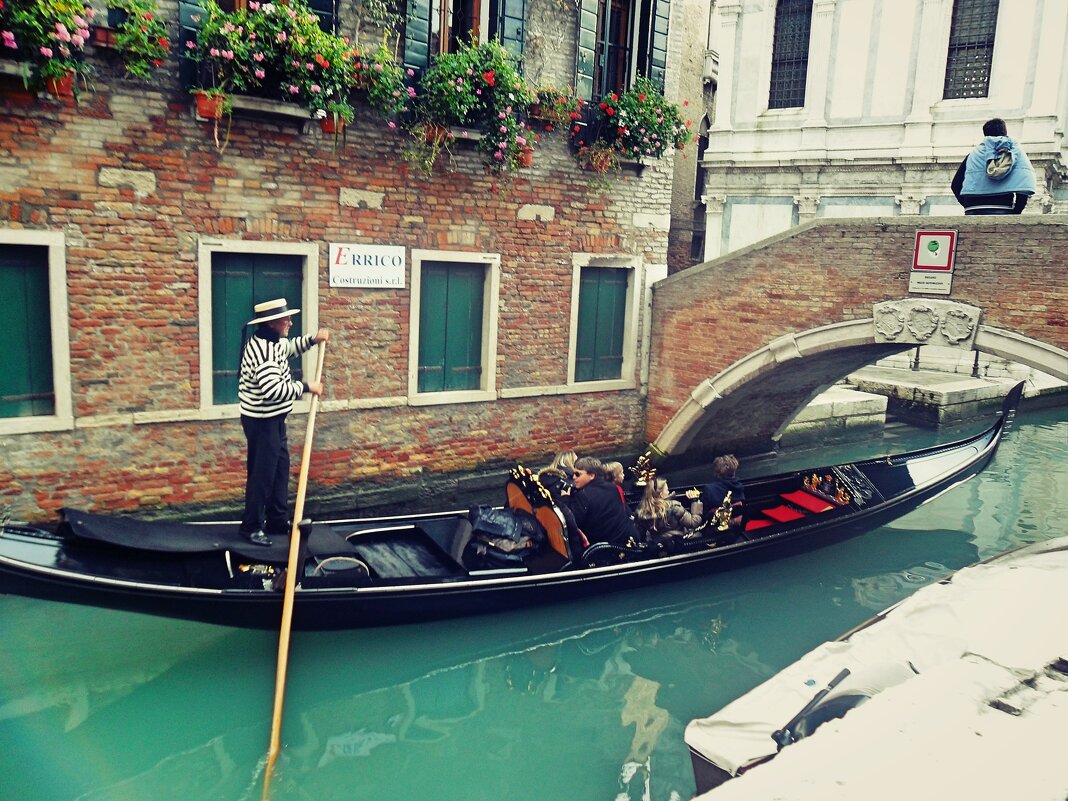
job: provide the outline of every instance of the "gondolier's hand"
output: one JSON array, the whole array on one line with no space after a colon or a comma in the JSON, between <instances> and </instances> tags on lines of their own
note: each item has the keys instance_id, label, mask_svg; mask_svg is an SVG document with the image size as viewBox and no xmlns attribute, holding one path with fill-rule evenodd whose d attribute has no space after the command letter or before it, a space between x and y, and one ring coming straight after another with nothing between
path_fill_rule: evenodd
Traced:
<instances>
[{"instance_id":1,"label":"gondolier's hand","mask_svg":"<svg viewBox=\"0 0 1068 801\"><path fill-rule=\"evenodd\" d=\"M326 329L319 329L316 333L314 339L316 343L323 343L328 342L330 338L330 332Z\"/></svg>"},{"instance_id":2,"label":"gondolier's hand","mask_svg":"<svg viewBox=\"0 0 1068 801\"><path fill-rule=\"evenodd\" d=\"M324 391L324 386L322 381L308 381L310 382L305 382L307 386L307 392L320 397Z\"/></svg>"}]
</instances>

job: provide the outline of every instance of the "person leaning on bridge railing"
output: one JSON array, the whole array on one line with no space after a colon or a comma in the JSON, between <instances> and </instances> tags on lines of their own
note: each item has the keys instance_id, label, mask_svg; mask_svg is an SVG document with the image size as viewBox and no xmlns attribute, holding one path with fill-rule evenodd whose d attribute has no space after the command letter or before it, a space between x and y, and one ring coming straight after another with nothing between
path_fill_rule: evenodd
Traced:
<instances>
[{"instance_id":1,"label":"person leaning on bridge railing","mask_svg":"<svg viewBox=\"0 0 1068 801\"><path fill-rule=\"evenodd\" d=\"M997 215L1020 214L1036 190L1036 179L1031 163L1016 141L1008 136L1005 122L997 117L986 122L983 127L984 139L961 163L951 183L952 191L965 210L965 215Z\"/></svg>"}]
</instances>

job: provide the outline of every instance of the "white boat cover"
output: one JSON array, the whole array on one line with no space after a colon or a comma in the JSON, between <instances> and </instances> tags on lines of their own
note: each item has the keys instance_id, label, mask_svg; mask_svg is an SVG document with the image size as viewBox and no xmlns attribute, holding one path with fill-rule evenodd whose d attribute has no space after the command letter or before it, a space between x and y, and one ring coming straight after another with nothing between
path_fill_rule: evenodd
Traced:
<instances>
[{"instance_id":1,"label":"white boat cover","mask_svg":"<svg viewBox=\"0 0 1068 801\"><path fill-rule=\"evenodd\" d=\"M943 798L1068 798L1068 771L1063 762L1063 737L1068 728L1068 676L1046 667L1068 656L1068 538L1062 536L959 571L949 581L925 587L844 641L826 642L758 687L709 717L689 723L684 738L690 749L731 774L776 753L773 736L845 667L852 672L828 697L854 692L867 685L889 687L842 718L825 723L815 735L788 746L772 761L708 793L714 799ZM1048 779L1037 794L1021 794L1021 772L1029 772L1028 780ZM976 786L966 790L965 775L943 783L958 767ZM939 791L928 785L936 777Z\"/></svg>"}]
</instances>

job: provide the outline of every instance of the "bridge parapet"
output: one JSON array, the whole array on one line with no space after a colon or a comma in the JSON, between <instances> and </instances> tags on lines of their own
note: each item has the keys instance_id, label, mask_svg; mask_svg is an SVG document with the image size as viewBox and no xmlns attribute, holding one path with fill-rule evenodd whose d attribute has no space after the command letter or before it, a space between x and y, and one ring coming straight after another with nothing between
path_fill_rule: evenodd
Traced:
<instances>
[{"instance_id":1,"label":"bridge parapet","mask_svg":"<svg viewBox=\"0 0 1068 801\"><path fill-rule=\"evenodd\" d=\"M819 219L721 258L676 274L654 285L647 435L666 453L762 450L772 446L785 425L811 398L847 374L885 356L922 344L940 344L990 352L1068 380L1068 217L1060 215L1018 217ZM916 230L958 230L957 247L951 295L908 294Z\"/></svg>"}]
</instances>

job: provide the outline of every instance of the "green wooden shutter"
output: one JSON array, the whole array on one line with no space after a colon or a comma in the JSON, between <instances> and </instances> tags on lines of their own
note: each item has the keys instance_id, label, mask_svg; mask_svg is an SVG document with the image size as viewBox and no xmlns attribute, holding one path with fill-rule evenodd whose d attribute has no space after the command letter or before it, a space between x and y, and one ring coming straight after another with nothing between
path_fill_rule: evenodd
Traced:
<instances>
[{"instance_id":1,"label":"green wooden shutter","mask_svg":"<svg viewBox=\"0 0 1068 801\"><path fill-rule=\"evenodd\" d=\"M652 6L650 17L650 32L647 59L647 75L663 92L665 81L668 47L668 36L670 16L670 0L654 0Z\"/></svg>"},{"instance_id":2,"label":"green wooden shutter","mask_svg":"<svg viewBox=\"0 0 1068 801\"><path fill-rule=\"evenodd\" d=\"M582 270L580 284L575 374L575 382L616 379L622 377L623 343L625 323L628 271L614 268L587 267Z\"/></svg>"},{"instance_id":3,"label":"green wooden shutter","mask_svg":"<svg viewBox=\"0 0 1068 801\"><path fill-rule=\"evenodd\" d=\"M408 0L406 17L405 32L404 65L418 71L424 70L429 66L432 53L433 22L437 4L431 0Z\"/></svg>"},{"instance_id":4,"label":"green wooden shutter","mask_svg":"<svg viewBox=\"0 0 1068 801\"><path fill-rule=\"evenodd\" d=\"M498 38L502 44L518 61L522 62L524 49L525 37L526 0L496 0L495 29L490 31L490 36Z\"/></svg>"},{"instance_id":5,"label":"green wooden shutter","mask_svg":"<svg viewBox=\"0 0 1068 801\"><path fill-rule=\"evenodd\" d=\"M179 0L178 6L179 18L179 74L182 86L188 88L198 84L198 65L195 59L190 55L192 51L187 48L187 42L196 42L197 33L206 17L206 11L203 6L196 2L189 0Z\"/></svg>"},{"instance_id":6,"label":"green wooden shutter","mask_svg":"<svg viewBox=\"0 0 1068 801\"><path fill-rule=\"evenodd\" d=\"M594 75L597 68L596 60L598 21L598 0L580 0L579 12L578 45L576 63L575 93L578 98L589 100L593 99L594 83Z\"/></svg>"},{"instance_id":7,"label":"green wooden shutter","mask_svg":"<svg viewBox=\"0 0 1068 801\"><path fill-rule=\"evenodd\" d=\"M440 262L423 262L421 276L418 369L418 392L435 392L479 389L482 384L482 338L485 268L481 266Z\"/></svg>"},{"instance_id":8,"label":"green wooden shutter","mask_svg":"<svg viewBox=\"0 0 1068 801\"><path fill-rule=\"evenodd\" d=\"M298 306L302 295L302 257L276 254L227 253L215 252L212 258L212 323L213 403L218 404L237 403L238 372L245 325L252 316L252 308L257 303L284 296L291 306ZM302 335L301 314L294 316L290 337ZM293 377L300 380L302 373L299 359L291 362Z\"/></svg>"},{"instance_id":9,"label":"green wooden shutter","mask_svg":"<svg viewBox=\"0 0 1068 801\"><path fill-rule=\"evenodd\" d=\"M6 245L0 252L0 296L6 300L5 327L8 338L5 348L5 368L0 373L0 418L55 414L48 272L48 248L44 246Z\"/></svg>"}]
</instances>

